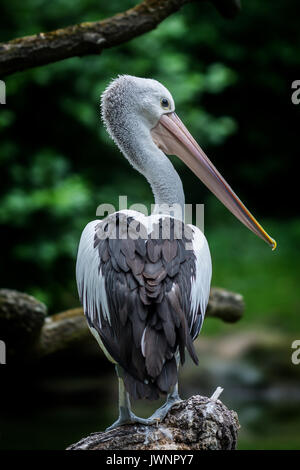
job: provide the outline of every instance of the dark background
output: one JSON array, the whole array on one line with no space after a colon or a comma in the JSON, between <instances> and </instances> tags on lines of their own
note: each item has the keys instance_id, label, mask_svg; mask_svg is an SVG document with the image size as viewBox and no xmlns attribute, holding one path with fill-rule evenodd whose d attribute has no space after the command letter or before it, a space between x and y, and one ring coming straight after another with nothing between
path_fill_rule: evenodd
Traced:
<instances>
[{"instance_id":1,"label":"dark background","mask_svg":"<svg viewBox=\"0 0 300 470\"><path fill-rule=\"evenodd\" d=\"M300 107L291 103L292 82L300 78L300 58L299 7L295 1L262 2L254 0L243 2L242 13L233 21L223 19L210 4L191 4L168 19L155 30L124 45L106 51L101 55L73 59L19 73L5 79L7 90L7 104L0 107L0 176L1 286L30 293L47 304L50 314L78 305L74 271L78 241L84 225L95 217L96 207L105 201L117 205L118 195L127 195L129 204L140 202L150 205L153 196L145 180L131 168L108 137L100 120L99 100L101 94L111 79L122 73L158 79L171 91L176 103L176 111L219 170L278 244L275 252L240 224L176 158L172 159L183 180L187 203L205 203L205 232L210 245L214 267L213 284L239 292L245 297L246 315L239 324L232 326L208 319L196 344L221 344L225 341L254 345L244 356L225 363L222 348L213 361L205 349L200 370L191 367L184 380L183 393L212 393L211 387L228 383L228 391L223 400L239 412L243 427L239 448L300 448L299 401L300 397L298 366L291 365L291 342L300 337L299 303L299 245L300 229L297 169ZM50 359L21 372L17 367L7 376L3 420L0 443L3 448L63 448L73 440L111 423L116 411L110 396L117 383L107 384L106 377L112 375L112 368L100 357L91 360L88 352L74 351ZM93 0L27 0L23 2L13 0L0 3L0 41L66 26L74 23L102 19L137 3L129 0L105 2ZM102 398L107 397L108 407L104 410Z\"/></svg>"}]
</instances>

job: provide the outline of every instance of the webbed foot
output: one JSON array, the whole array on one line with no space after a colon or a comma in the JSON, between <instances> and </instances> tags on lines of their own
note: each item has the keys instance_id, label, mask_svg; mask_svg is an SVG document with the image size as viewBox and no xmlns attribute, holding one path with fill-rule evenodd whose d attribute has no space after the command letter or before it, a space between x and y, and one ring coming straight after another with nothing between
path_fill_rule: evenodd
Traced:
<instances>
[{"instance_id":1,"label":"webbed foot","mask_svg":"<svg viewBox=\"0 0 300 470\"><path fill-rule=\"evenodd\" d=\"M182 401L178 394L173 396L169 396L167 400L164 405L163 405L154 412L148 419L151 420L163 421L170 409L176 404L181 402Z\"/></svg>"},{"instance_id":2,"label":"webbed foot","mask_svg":"<svg viewBox=\"0 0 300 470\"><path fill-rule=\"evenodd\" d=\"M138 423L136 424L150 425L157 424L159 420L160 419L153 416L149 418L141 418L135 415L135 414L131 412L124 414L120 414L119 418L110 426L104 431L107 432L120 426L128 424L133 424Z\"/></svg>"}]
</instances>

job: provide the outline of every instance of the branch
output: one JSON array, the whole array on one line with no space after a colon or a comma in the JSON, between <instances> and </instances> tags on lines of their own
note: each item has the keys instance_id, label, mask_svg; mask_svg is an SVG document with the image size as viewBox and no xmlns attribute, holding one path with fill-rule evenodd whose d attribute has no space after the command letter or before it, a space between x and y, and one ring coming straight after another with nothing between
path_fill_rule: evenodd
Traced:
<instances>
[{"instance_id":1,"label":"branch","mask_svg":"<svg viewBox=\"0 0 300 470\"><path fill-rule=\"evenodd\" d=\"M226 290L227 289L212 287L206 313L206 317L218 318L228 323L234 323L240 320L243 314L245 307L243 296L240 294Z\"/></svg>"},{"instance_id":2,"label":"branch","mask_svg":"<svg viewBox=\"0 0 300 470\"><path fill-rule=\"evenodd\" d=\"M119 45L145 33L157 27L162 21L188 3L208 0L144 0L138 5L124 12L101 21L82 23L53 31L11 40L6 43L0 43L0 76L2 77L16 72L51 63L75 56L82 56L90 54L100 54L102 50ZM219 11L226 17L230 17L236 14L239 9L238 0L211 0Z\"/></svg>"},{"instance_id":3,"label":"branch","mask_svg":"<svg viewBox=\"0 0 300 470\"><path fill-rule=\"evenodd\" d=\"M34 346L33 352L35 357L42 357L57 351L69 348L81 342L88 340L94 341L89 331L85 317L84 317L82 308L77 308L47 317L46 323L41 330L40 336ZM244 304L243 297L239 294L235 293L219 288L212 288L208 305L206 316L220 319L225 322L232 323L238 321L242 316L244 309Z\"/></svg>"},{"instance_id":4,"label":"branch","mask_svg":"<svg viewBox=\"0 0 300 470\"><path fill-rule=\"evenodd\" d=\"M228 410L226 406L218 399L203 397L198 395L192 397L173 406L163 421L157 425L146 426L139 424L125 425L107 432L96 432L82 439L77 443L69 446L66 450L192 450L236 450L239 425L237 414L233 411Z\"/></svg>"},{"instance_id":5,"label":"branch","mask_svg":"<svg viewBox=\"0 0 300 470\"><path fill-rule=\"evenodd\" d=\"M47 307L42 303L33 297L27 294L12 290L6 289L0 289L0 339L5 341L8 350L8 354L12 356L20 353L24 350L28 350L38 337L44 324L47 313Z\"/></svg>"},{"instance_id":6,"label":"branch","mask_svg":"<svg viewBox=\"0 0 300 470\"><path fill-rule=\"evenodd\" d=\"M81 308L76 308L46 317L47 309L45 305L29 295L8 289L1 289L0 294L0 329L1 335L0 339L5 341L7 348L7 355L18 360L33 360L42 358L50 354L76 346L86 341L94 342ZM226 322L237 322L241 317L244 310L244 303L242 295L219 288L212 288L208 305L206 316L221 319Z\"/></svg>"}]
</instances>

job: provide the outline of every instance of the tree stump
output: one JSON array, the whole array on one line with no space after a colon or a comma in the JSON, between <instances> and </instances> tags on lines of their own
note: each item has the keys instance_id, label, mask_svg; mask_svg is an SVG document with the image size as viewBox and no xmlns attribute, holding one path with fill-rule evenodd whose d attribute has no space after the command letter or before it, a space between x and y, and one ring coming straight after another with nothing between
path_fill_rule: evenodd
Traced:
<instances>
[{"instance_id":1,"label":"tree stump","mask_svg":"<svg viewBox=\"0 0 300 470\"><path fill-rule=\"evenodd\" d=\"M155 425L147 426L139 424L124 425L107 432L95 432L68 447L67 450L191 450L236 450L239 425L237 413L229 410L220 400L213 397L218 395L214 394L211 398L196 395L173 406L163 421Z\"/></svg>"}]
</instances>

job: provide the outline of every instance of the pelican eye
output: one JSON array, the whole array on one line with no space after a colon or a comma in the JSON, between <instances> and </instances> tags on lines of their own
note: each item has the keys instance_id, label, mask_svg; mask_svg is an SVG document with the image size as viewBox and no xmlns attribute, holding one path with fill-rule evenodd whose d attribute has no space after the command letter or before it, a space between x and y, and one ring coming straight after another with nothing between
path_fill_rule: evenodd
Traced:
<instances>
[{"instance_id":1,"label":"pelican eye","mask_svg":"<svg viewBox=\"0 0 300 470\"><path fill-rule=\"evenodd\" d=\"M171 108L170 107L170 104L168 99L164 98L163 97L160 101L160 103L162 107L162 108L167 109Z\"/></svg>"}]
</instances>

